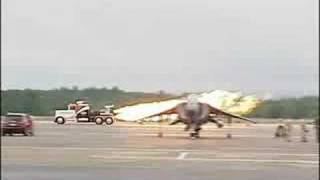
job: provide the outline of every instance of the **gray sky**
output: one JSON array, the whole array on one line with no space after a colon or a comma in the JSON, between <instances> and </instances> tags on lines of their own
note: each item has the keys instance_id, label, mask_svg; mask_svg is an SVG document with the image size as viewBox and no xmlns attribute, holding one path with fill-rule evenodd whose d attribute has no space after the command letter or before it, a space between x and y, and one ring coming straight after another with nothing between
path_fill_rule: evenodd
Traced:
<instances>
[{"instance_id":1,"label":"gray sky","mask_svg":"<svg viewBox=\"0 0 320 180\"><path fill-rule=\"evenodd\" d=\"M317 0L215 0L208 1L196 0L73 0L10 0L2 2L2 89L21 89L25 88L46 89L76 85L81 88L92 86L101 87L119 86L122 90L155 91L162 89L169 92L200 91L217 89L230 90L239 90L245 92L269 92L275 95L291 95L318 94L319 74L318 30L319 12Z\"/></svg>"}]
</instances>

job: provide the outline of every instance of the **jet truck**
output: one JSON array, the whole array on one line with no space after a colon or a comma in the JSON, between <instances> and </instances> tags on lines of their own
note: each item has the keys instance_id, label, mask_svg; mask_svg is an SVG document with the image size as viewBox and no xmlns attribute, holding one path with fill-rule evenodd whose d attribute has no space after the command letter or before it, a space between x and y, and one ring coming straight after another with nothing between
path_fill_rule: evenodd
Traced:
<instances>
[{"instance_id":1,"label":"jet truck","mask_svg":"<svg viewBox=\"0 0 320 180\"><path fill-rule=\"evenodd\" d=\"M114 118L113 105L108 105L104 107L105 108L98 111L95 111L91 110L90 105L85 101L75 101L75 102L68 105L68 109L66 110L56 110L55 113L55 118L54 122L58 124L63 124L67 122L65 121L87 122L94 122L98 125L100 125L104 123L108 125L109 125L113 124L115 120Z\"/></svg>"}]
</instances>

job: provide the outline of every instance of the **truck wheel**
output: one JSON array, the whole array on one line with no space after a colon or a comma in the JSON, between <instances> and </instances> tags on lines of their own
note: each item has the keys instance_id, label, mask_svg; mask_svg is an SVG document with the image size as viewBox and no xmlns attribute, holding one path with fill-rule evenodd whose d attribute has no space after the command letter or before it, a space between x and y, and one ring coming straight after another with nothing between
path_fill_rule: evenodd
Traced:
<instances>
[{"instance_id":1,"label":"truck wheel","mask_svg":"<svg viewBox=\"0 0 320 180\"><path fill-rule=\"evenodd\" d=\"M97 125L101 125L103 122L103 118L101 117L96 117L94 120Z\"/></svg>"},{"instance_id":2,"label":"truck wheel","mask_svg":"<svg viewBox=\"0 0 320 180\"><path fill-rule=\"evenodd\" d=\"M113 118L108 117L105 119L105 123L108 125L112 125L114 122Z\"/></svg>"},{"instance_id":3,"label":"truck wheel","mask_svg":"<svg viewBox=\"0 0 320 180\"><path fill-rule=\"evenodd\" d=\"M57 117L55 120L56 123L59 124L64 124L65 123L65 119L62 117Z\"/></svg>"},{"instance_id":4,"label":"truck wheel","mask_svg":"<svg viewBox=\"0 0 320 180\"><path fill-rule=\"evenodd\" d=\"M26 129L23 131L23 135L26 136L33 136L33 134L32 130L28 129Z\"/></svg>"}]
</instances>

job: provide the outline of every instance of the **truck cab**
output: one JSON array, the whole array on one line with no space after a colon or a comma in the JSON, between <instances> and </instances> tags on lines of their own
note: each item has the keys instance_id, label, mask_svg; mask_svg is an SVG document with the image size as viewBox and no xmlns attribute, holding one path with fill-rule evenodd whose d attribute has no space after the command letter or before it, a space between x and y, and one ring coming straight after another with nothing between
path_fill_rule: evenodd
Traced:
<instances>
[{"instance_id":1,"label":"truck cab","mask_svg":"<svg viewBox=\"0 0 320 180\"><path fill-rule=\"evenodd\" d=\"M55 113L55 123L59 124L63 124L67 121L86 122L94 122L99 125L105 123L108 125L110 125L114 123L113 105L109 106L105 106L105 108L99 111L92 111L88 103L84 101L77 101L74 103L72 103L68 105L68 110L56 110Z\"/></svg>"}]
</instances>

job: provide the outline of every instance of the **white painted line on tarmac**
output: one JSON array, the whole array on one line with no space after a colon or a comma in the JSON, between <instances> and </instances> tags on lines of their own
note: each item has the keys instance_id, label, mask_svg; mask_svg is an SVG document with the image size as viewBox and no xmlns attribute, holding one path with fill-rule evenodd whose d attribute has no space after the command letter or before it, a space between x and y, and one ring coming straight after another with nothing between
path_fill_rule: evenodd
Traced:
<instances>
[{"instance_id":1,"label":"white painted line on tarmac","mask_svg":"<svg viewBox=\"0 0 320 180\"><path fill-rule=\"evenodd\" d=\"M223 158L213 159L207 158L187 158L182 159L178 159L180 160L189 161L218 162L245 162L264 163L277 163L296 164L307 164L315 166L319 166L318 161L304 160L282 160L262 159L243 159ZM90 158L105 159L127 159L146 160L177 160L177 158L171 157L164 157L144 156L118 156L110 155L112 156L95 155L91 155Z\"/></svg>"},{"instance_id":2,"label":"white painted line on tarmac","mask_svg":"<svg viewBox=\"0 0 320 180\"><path fill-rule=\"evenodd\" d=\"M176 159L178 160L182 160L185 159L185 158L188 154L188 152L181 152Z\"/></svg>"},{"instance_id":3,"label":"white painted line on tarmac","mask_svg":"<svg viewBox=\"0 0 320 180\"><path fill-rule=\"evenodd\" d=\"M62 136L60 135L66 136L67 134L63 132L62 133L54 132L43 132L45 133L40 133L37 135L48 135L52 136L50 135L54 136L57 135Z\"/></svg>"},{"instance_id":4,"label":"white painted line on tarmac","mask_svg":"<svg viewBox=\"0 0 320 180\"><path fill-rule=\"evenodd\" d=\"M111 132L89 132L85 133L82 133L77 136L99 135L115 135L119 137L125 137L129 136L136 137L157 137L157 134L155 133L130 133L121 135L115 134ZM252 135L245 135L237 134L232 136L235 138L267 138L271 139L274 137L272 136L264 136L258 135L260 136ZM163 135L166 137L185 137L187 138L188 136L182 133L168 133ZM227 139L225 134L219 134L207 135L207 134L202 137L207 138L223 138ZM73 134L49 132L45 132L47 133L40 133L40 135L50 135L54 136L59 135L57 136L63 135L67 136L68 135L72 135L73 137ZM299 136L292 136L292 139L297 139L302 138ZM312 137L307 138L310 140L314 140L316 138Z\"/></svg>"},{"instance_id":5,"label":"white painted line on tarmac","mask_svg":"<svg viewBox=\"0 0 320 180\"><path fill-rule=\"evenodd\" d=\"M111 126L118 127L128 127L145 128L157 128L160 126L157 124L147 124L129 123L117 123ZM70 120L69 122L69 120L64 124L58 126L69 125L97 125L93 122L78 122ZM227 126L222 129L235 129L250 128L250 125L249 127L243 124L237 124L239 125ZM34 123L39 124L56 124L54 121L54 119L50 120L34 120ZM175 130L175 128L179 129L180 128L184 128L184 126L174 126L167 124L166 125L162 125L162 127L169 128L169 129L174 128ZM203 126L207 129L220 129L214 126Z\"/></svg>"},{"instance_id":6,"label":"white painted line on tarmac","mask_svg":"<svg viewBox=\"0 0 320 180\"><path fill-rule=\"evenodd\" d=\"M286 148L276 147L272 148L274 147L223 147L223 149L228 150L245 150L247 151L252 150L256 151L254 150L267 150L265 151L274 150L282 150ZM317 147L318 146L314 146L316 150ZM291 147L286 147L289 148Z\"/></svg>"},{"instance_id":7,"label":"white painted line on tarmac","mask_svg":"<svg viewBox=\"0 0 320 180\"><path fill-rule=\"evenodd\" d=\"M285 163L292 164L290 163L297 164L311 164L318 165L318 161L306 160L282 160L264 159L221 159L213 159L195 158L189 158L184 160L192 160L197 161L195 160L202 161L213 161L230 162L248 162L265 163Z\"/></svg>"},{"instance_id":8,"label":"white painted line on tarmac","mask_svg":"<svg viewBox=\"0 0 320 180\"><path fill-rule=\"evenodd\" d=\"M317 154L305 154L299 153L301 154L291 153L263 153L257 152L259 153L253 152L218 152L220 153L213 152L215 153L209 152L204 153L207 155L213 155L211 154L218 155L231 155L242 156L247 155L254 156L261 155L282 156L289 156L310 157L314 157L320 156ZM203 152L192 152L195 154L203 154Z\"/></svg>"},{"instance_id":9,"label":"white painted line on tarmac","mask_svg":"<svg viewBox=\"0 0 320 180\"><path fill-rule=\"evenodd\" d=\"M32 121L36 124L57 124L55 122L51 121Z\"/></svg>"},{"instance_id":10,"label":"white painted line on tarmac","mask_svg":"<svg viewBox=\"0 0 320 180\"><path fill-rule=\"evenodd\" d=\"M199 150L181 149L165 149L167 148L161 149L157 149L150 147L143 148L125 147L114 148L110 147L71 147L63 146L65 147L41 146L1 146L6 149L7 148L28 149L37 149L42 150L40 149L47 150L103 150L118 151L128 150L133 151L131 150L142 151L161 151L180 152L208 152L208 150ZM230 148L224 148L226 150ZM245 149L244 147L243 150Z\"/></svg>"},{"instance_id":11,"label":"white painted line on tarmac","mask_svg":"<svg viewBox=\"0 0 320 180\"><path fill-rule=\"evenodd\" d=\"M267 138L272 139L274 138L273 135L267 136L269 135L260 136L262 135L248 135L242 134L244 135L238 134L233 134L232 136L235 138ZM129 136L133 136L148 137L157 137L157 134L155 133L128 133ZM182 133L163 133L164 137L188 137L187 135ZM220 138L222 137L226 139L226 134L216 134L210 135L206 134L202 136L205 138ZM301 138L300 136L292 136L292 139L296 139ZM312 137L308 138L311 139L315 139ZM110 134L112 134L111 132Z\"/></svg>"},{"instance_id":12,"label":"white painted line on tarmac","mask_svg":"<svg viewBox=\"0 0 320 180\"><path fill-rule=\"evenodd\" d=\"M237 153L241 154L246 153L246 154L267 155L283 155L304 156L319 156L319 154L317 153L281 153L273 152L275 153L255 152L248 152L248 150L281 150L283 148L236 148L228 147L220 148L216 149L219 151L222 150L226 151L227 150L247 150L246 152L214 152L211 150L204 150L198 149L194 150L188 149L156 149L152 147L139 148L131 147L120 147L116 148L108 147L65 147L33 146L6 146L2 145L3 150L4 149L24 149L45 150L93 150L114 151L130 151L151 152L185 152L190 153L213 154L232 154Z\"/></svg>"}]
</instances>

